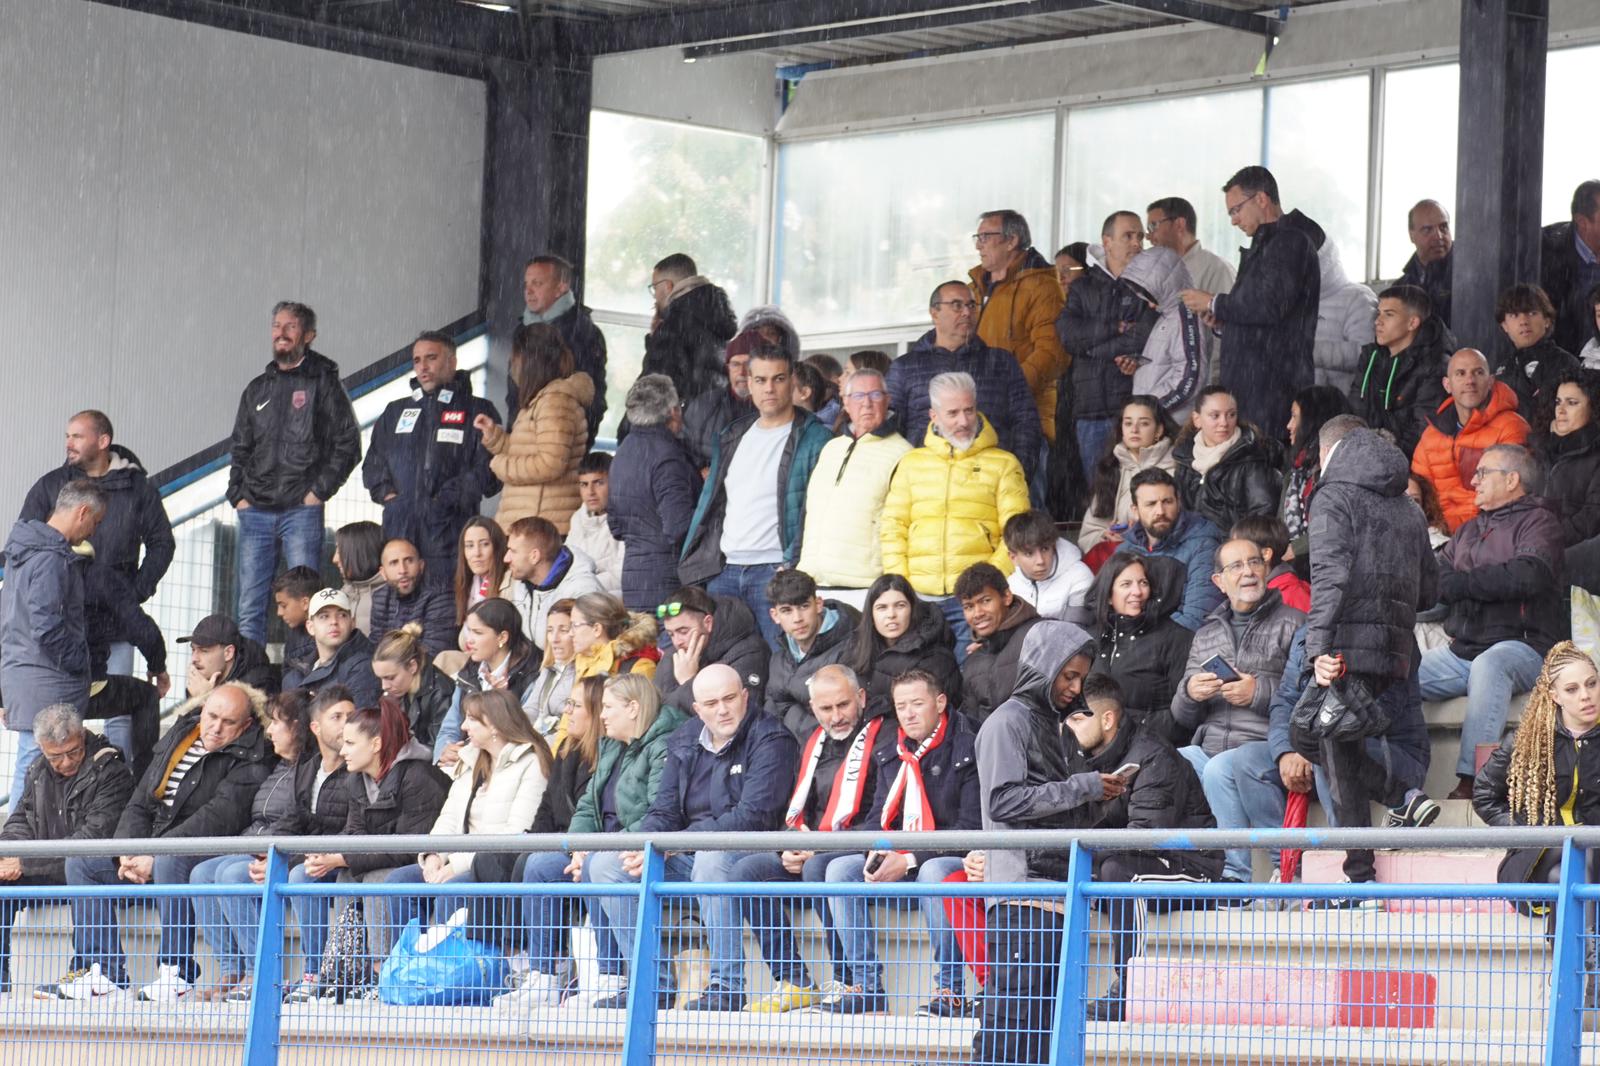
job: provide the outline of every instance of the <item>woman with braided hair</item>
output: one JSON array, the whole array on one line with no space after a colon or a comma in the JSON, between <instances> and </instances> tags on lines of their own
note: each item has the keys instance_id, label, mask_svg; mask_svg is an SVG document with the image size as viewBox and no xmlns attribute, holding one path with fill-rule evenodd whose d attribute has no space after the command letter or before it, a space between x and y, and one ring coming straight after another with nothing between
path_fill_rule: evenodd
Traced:
<instances>
[{"instance_id":1,"label":"woman with braided hair","mask_svg":"<svg viewBox=\"0 0 1600 1066\"><path fill-rule=\"evenodd\" d=\"M1552 647L1526 705L1514 736L1505 741L1476 776L1473 793L1474 809L1491 826L1600 825L1600 742L1600 675L1591 657L1568 640ZM1498 879L1501 883L1554 882L1559 879L1560 851L1556 849L1517 849L1509 852L1499 868ZM1553 931L1554 909L1547 909L1547 921Z\"/></svg>"}]
</instances>

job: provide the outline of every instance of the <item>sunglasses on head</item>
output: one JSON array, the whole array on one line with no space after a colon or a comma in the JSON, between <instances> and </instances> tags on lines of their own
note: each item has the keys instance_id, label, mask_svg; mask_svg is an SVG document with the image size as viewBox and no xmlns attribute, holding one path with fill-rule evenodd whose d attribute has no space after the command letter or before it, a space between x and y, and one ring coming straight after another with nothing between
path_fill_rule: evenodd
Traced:
<instances>
[{"instance_id":1,"label":"sunglasses on head","mask_svg":"<svg viewBox=\"0 0 1600 1066\"><path fill-rule=\"evenodd\" d=\"M683 603L675 601L657 606L655 614L658 619L662 619L679 616L685 608Z\"/></svg>"}]
</instances>

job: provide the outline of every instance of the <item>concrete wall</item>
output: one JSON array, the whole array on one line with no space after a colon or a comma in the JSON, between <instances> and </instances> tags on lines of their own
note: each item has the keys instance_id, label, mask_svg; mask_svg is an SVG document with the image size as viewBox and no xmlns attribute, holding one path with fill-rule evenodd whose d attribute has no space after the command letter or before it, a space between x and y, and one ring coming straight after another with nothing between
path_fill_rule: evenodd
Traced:
<instances>
[{"instance_id":1,"label":"concrete wall","mask_svg":"<svg viewBox=\"0 0 1600 1066\"><path fill-rule=\"evenodd\" d=\"M483 84L74 0L0 0L0 235L0 313L12 328L3 361L11 386L7 460L0 472L0 512L13 515L32 479L62 460L60 440L67 415L83 407L101 407L152 472L228 435L240 389L268 360L270 306L279 299L303 299L320 313L319 348L351 372L402 346L419 331L457 319L477 308L485 103Z\"/></svg>"}]
</instances>

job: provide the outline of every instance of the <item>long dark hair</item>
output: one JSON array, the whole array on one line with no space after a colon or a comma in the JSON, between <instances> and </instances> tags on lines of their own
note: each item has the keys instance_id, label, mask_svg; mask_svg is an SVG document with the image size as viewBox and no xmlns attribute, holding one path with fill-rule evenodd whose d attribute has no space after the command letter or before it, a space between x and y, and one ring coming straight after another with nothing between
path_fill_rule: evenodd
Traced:
<instances>
[{"instance_id":1,"label":"long dark hair","mask_svg":"<svg viewBox=\"0 0 1600 1066\"><path fill-rule=\"evenodd\" d=\"M477 581L467 564L463 545L466 533L478 527L486 530L491 541L491 560L488 586L490 595L497 595L506 573L505 557L507 549L507 536L495 519L480 515L472 518L466 523L458 540L458 549L454 585L457 626L464 623L470 602L473 583Z\"/></svg>"},{"instance_id":2,"label":"long dark hair","mask_svg":"<svg viewBox=\"0 0 1600 1066\"><path fill-rule=\"evenodd\" d=\"M513 334L508 376L517 387L517 394L524 407L530 406L541 391L554 381L570 376L574 371L574 358L561 335L553 326L541 323L520 325ZM515 412L510 414L514 421Z\"/></svg>"},{"instance_id":3,"label":"long dark hair","mask_svg":"<svg viewBox=\"0 0 1600 1066\"><path fill-rule=\"evenodd\" d=\"M889 591L898 591L909 600L912 608L912 628L914 628L924 603L906 578L898 574L886 573L879 577L869 588L862 612L862 619L857 628L849 664L861 677L869 676L874 663L888 648L887 642L877 631L872 618L874 605L879 598Z\"/></svg>"},{"instance_id":4,"label":"long dark hair","mask_svg":"<svg viewBox=\"0 0 1600 1066\"><path fill-rule=\"evenodd\" d=\"M1148 394L1135 394L1125 400L1119 412L1117 423L1104 451L1095 466L1089 513L1094 517L1108 518L1116 513L1116 499L1120 483L1121 469L1114 449L1121 443L1121 416L1132 406L1143 407L1151 413L1161 428L1165 440L1175 441L1180 431L1176 422L1162 407L1156 397Z\"/></svg>"},{"instance_id":5,"label":"long dark hair","mask_svg":"<svg viewBox=\"0 0 1600 1066\"><path fill-rule=\"evenodd\" d=\"M522 629L522 617L516 607L507 600L499 597L491 597L480 601L467 611L468 617L477 617L482 624L497 633L509 634L507 649L509 653L508 672L524 661L531 653L534 645Z\"/></svg>"},{"instance_id":6,"label":"long dark hair","mask_svg":"<svg viewBox=\"0 0 1600 1066\"><path fill-rule=\"evenodd\" d=\"M1300 408L1300 423L1296 443L1292 444L1290 460L1291 467L1304 454L1316 455L1318 451L1320 430L1328 420L1338 415L1350 413L1348 401L1343 391L1329 385L1314 385L1297 392L1292 402Z\"/></svg>"},{"instance_id":7,"label":"long dark hair","mask_svg":"<svg viewBox=\"0 0 1600 1066\"><path fill-rule=\"evenodd\" d=\"M381 525L370 521L357 521L339 527L335 532L335 546L340 558L340 571L347 583L365 581L376 575L380 567L384 537Z\"/></svg>"}]
</instances>

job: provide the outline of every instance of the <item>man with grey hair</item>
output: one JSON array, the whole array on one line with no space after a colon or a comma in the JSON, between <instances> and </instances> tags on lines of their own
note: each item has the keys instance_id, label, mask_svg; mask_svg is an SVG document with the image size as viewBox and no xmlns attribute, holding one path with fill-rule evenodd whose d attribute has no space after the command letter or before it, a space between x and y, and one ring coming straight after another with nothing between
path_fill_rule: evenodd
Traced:
<instances>
[{"instance_id":1,"label":"man with grey hair","mask_svg":"<svg viewBox=\"0 0 1600 1066\"><path fill-rule=\"evenodd\" d=\"M1477 747L1500 743L1510 698L1531 689L1540 672L1545 654L1568 633L1566 586L1562 579L1564 537L1560 518L1553 504L1542 497L1546 472L1537 456L1524 446L1504 444L1485 449L1472 478L1478 515L1462 525L1440 552L1439 600L1449 609L1444 625L1451 643L1431 649L1422 656L1419 675L1423 699L1442 700L1465 695L1468 701L1456 771L1459 781L1449 799L1471 799ZM1313 587L1313 617L1317 605Z\"/></svg>"},{"instance_id":2,"label":"man with grey hair","mask_svg":"<svg viewBox=\"0 0 1600 1066\"><path fill-rule=\"evenodd\" d=\"M13 811L21 796L27 771L39 752L32 732L35 715L52 704L68 703L82 712L88 705L92 669L86 620L84 570L89 563L72 549L90 538L107 510L107 498L102 488L89 479L70 481L58 491L52 512L46 520L29 519L16 522L5 545L6 573L0 592L0 691L5 701L5 726L18 735L10 796Z\"/></svg>"},{"instance_id":3,"label":"man with grey hair","mask_svg":"<svg viewBox=\"0 0 1600 1066\"><path fill-rule=\"evenodd\" d=\"M880 532L884 572L905 576L920 595L938 603L954 632L957 661L964 661L971 634L958 598L953 595L958 576L973 563L990 562L1006 575L1014 568L1001 534L1008 519L1030 509L1026 477L1018 457L1001 448L994 426L977 407L978 387L969 373L953 372L936 375L928 385L930 427L921 446L904 455L895 471L884 506Z\"/></svg>"},{"instance_id":4,"label":"man with grey hair","mask_svg":"<svg viewBox=\"0 0 1600 1066\"><path fill-rule=\"evenodd\" d=\"M0 833L0 856L4 841L78 840L110 838L133 790L133 777L119 749L104 737L84 730L81 714L71 704L57 703L40 710L34 720L34 737L43 756L28 768L19 802L14 803ZM65 885L65 859L52 856L26 858L0 857L0 886ZM30 905L28 900L0 896L0 996L9 992L11 926L17 912Z\"/></svg>"},{"instance_id":5,"label":"man with grey hair","mask_svg":"<svg viewBox=\"0 0 1600 1066\"><path fill-rule=\"evenodd\" d=\"M682 412L675 386L667 375L646 374L630 387L624 404L631 430L619 445L612 464L607 520L611 535L624 543L624 559L621 577L622 597L629 609L651 612L682 584L678 576L678 556L694 512L702 481L676 434L682 423Z\"/></svg>"},{"instance_id":6,"label":"man with grey hair","mask_svg":"<svg viewBox=\"0 0 1600 1066\"><path fill-rule=\"evenodd\" d=\"M998 445L1018 457L1030 475L1037 463L1042 433L1038 411L1022 369L1010 352L988 346L977 333L977 304L965 282L951 280L938 285L930 295L929 308L933 328L891 365L887 379L890 407L898 417L901 433L913 447L923 444L929 423L926 404L929 382L940 373L965 372L978 383L977 406L996 432Z\"/></svg>"}]
</instances>

